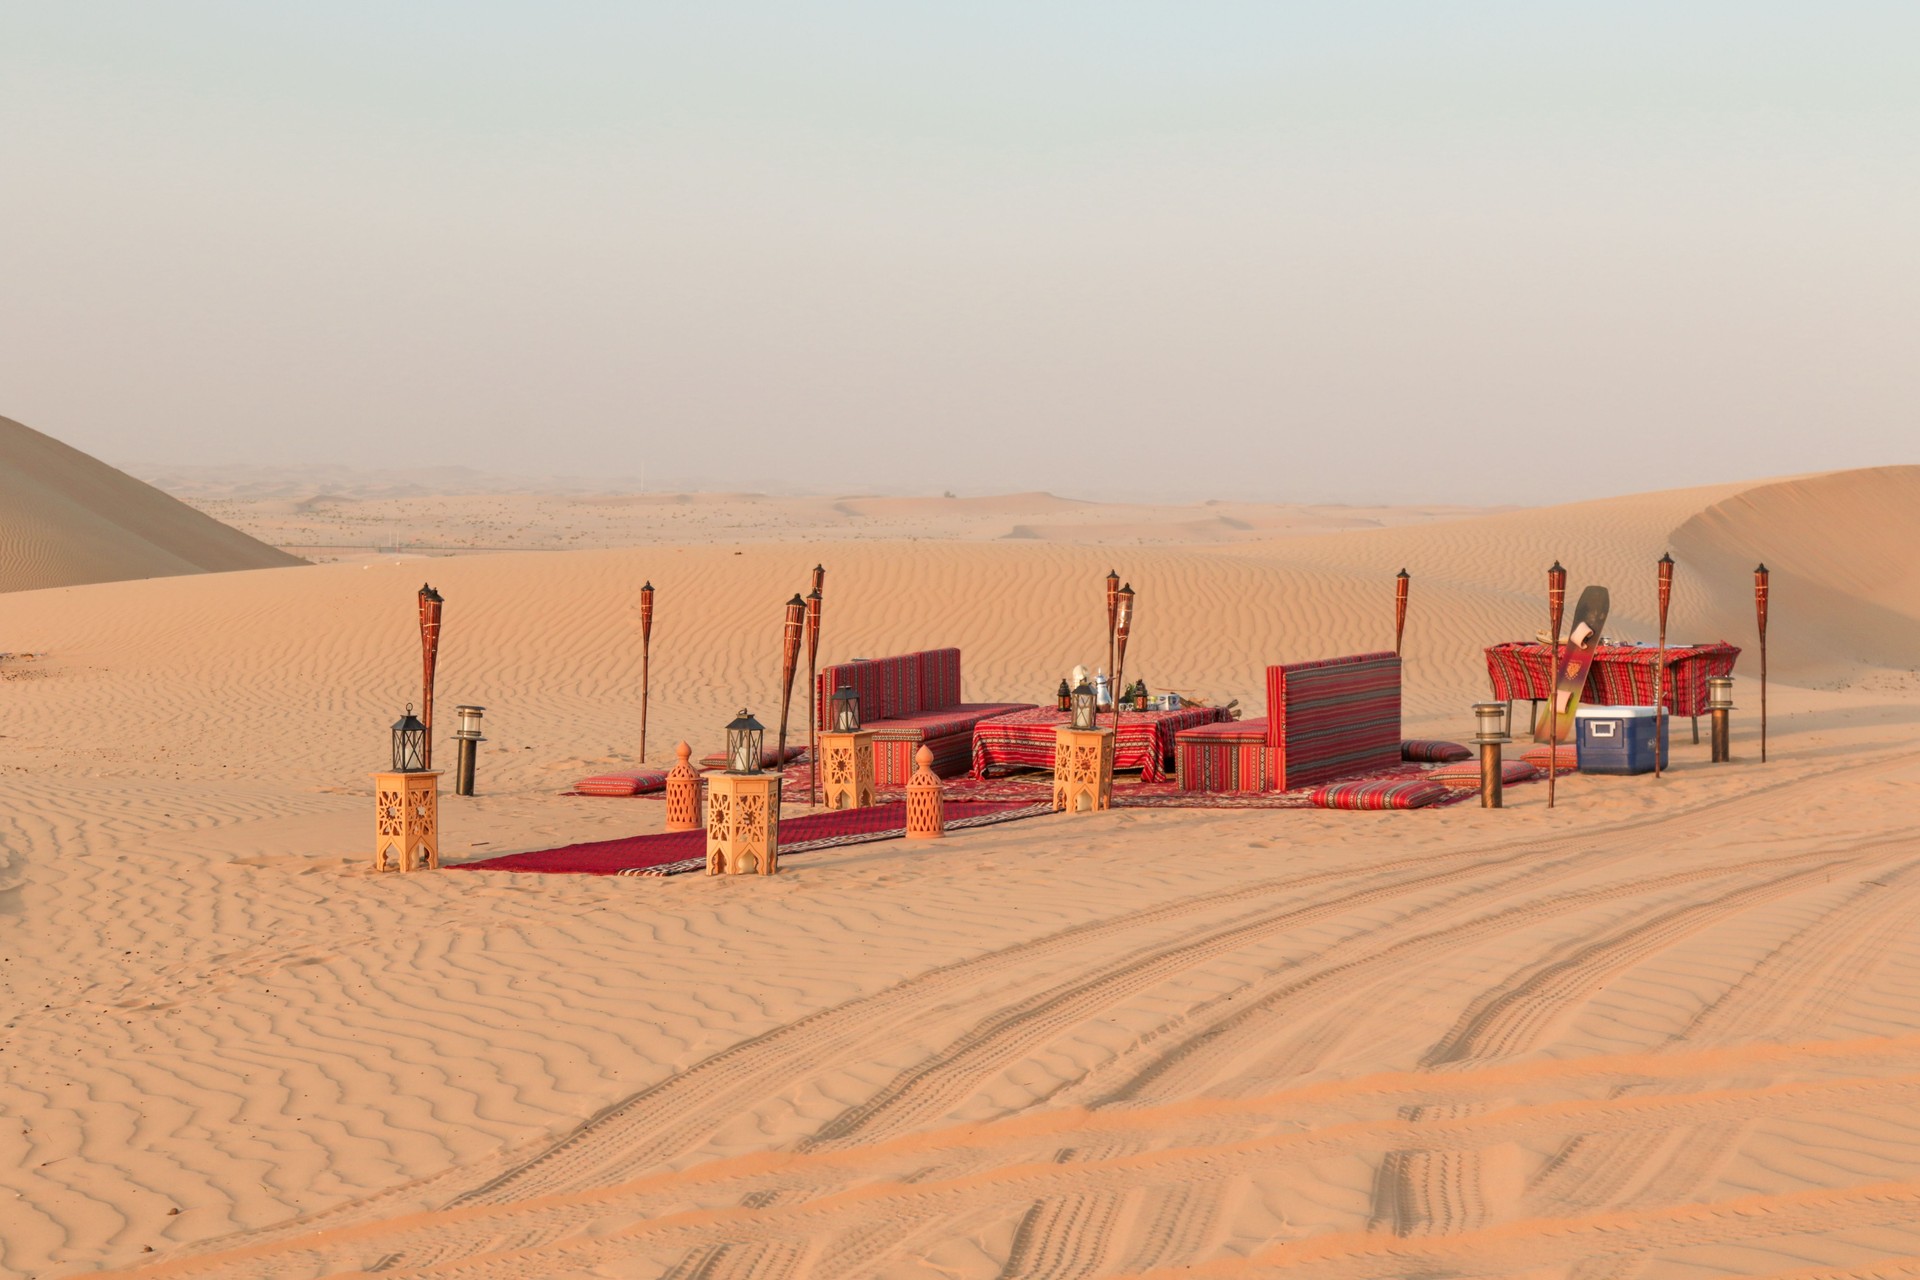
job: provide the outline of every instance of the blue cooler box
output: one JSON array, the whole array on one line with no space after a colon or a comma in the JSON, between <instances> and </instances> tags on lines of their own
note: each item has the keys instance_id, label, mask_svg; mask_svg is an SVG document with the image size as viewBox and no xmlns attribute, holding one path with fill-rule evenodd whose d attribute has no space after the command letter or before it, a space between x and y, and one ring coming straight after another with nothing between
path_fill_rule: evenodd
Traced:
<instances>
[{"instance_id":1,"label":"blue cooler box","mask_svg":"<svg viewBox=\"0 0 1920 1280\"><path fill-rule=\"evenodd\" d=\"M1655 764L1655 737L1657 724L1663 753L1667 752L1666 727L1652 706L1580 706L1576 712L1576 745L1578 768L1583 773L1631 775L1654 772Z\"/></svg>"}]
</instances>

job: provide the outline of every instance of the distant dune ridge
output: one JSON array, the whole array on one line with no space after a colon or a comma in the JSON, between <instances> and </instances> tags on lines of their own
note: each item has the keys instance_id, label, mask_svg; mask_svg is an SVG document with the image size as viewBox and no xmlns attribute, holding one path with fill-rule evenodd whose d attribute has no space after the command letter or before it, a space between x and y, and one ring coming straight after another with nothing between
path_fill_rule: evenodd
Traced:
<instances>
[{"instance_id":1,"label":"distant dune ridge","mask_svg":"<svg viewBox=\"0 0 1920 1280\"><path fill-rule=\"evenodd\" d=\"M0 417L0 592L111 581L293 565L303 561L217 521L156 488L12 419Z\"/></svg>"}]
</instances>

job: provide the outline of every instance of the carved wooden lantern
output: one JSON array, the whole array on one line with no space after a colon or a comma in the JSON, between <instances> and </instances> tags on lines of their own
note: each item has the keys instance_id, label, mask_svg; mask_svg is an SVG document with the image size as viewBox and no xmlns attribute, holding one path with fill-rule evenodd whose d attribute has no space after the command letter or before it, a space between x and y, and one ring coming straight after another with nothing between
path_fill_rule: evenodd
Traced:
<instances>
[{"instance_id":1,"label":"carved wooden lantern","mask_svg":"<svg viewBox=\"0 0 1920 1280\"><path fill-rule=\"evenodd\" d=\"M906 786L906 839L939 839L944 836L944 805L939 778L932 770L933 753L923 744L915 754L916 768Z\"/></svg>"},{"instance_id":2,"label":"carved wooden lantern","mask_svg":"<svg viewBox=\"0 0 1920 1280\"><path fill-rule=\"evenodd\" d=\"M876 785L873 732L862 729L859 697L854 689L843 685L831 698L831 728L819 734L823 804L829 809L848 809L870 807L875 803Z\"/></svg>"},{"instance_id":3,"label":"carved wooden lantern","mask_svg":"<svg viewBox=\"0 0 1920 1280\"><path fill-rule=\"evenodd\" d=\"M406 713L392 728L392 769L374 775L376 787L376 844L373 867L377 871L427 869L438 868L437 772L426 769L424 759L427 730L408 704Z\"/></svg>"},{"instance_id":4,"label":"carved wooden lantern","mask_svg":"<svg viewBox=\"0 0 1920 1280\"><path fill-rule=\"evenodd\" d=\"M701 785L699 776L690 763L691 747L684 740L676 746L676 763L668 771L665 782L666 831L694 830L702 827L700 797Z\"/></svg>"},{"instance_id":5,"label":"carved wooden lantern","mask_svg":"<svg viewBox=\"0 0 1920 1280\"><path fill-rule=\"evenodd\" d=\"M781 798L781 773L760 770L764 729L745 709L728 727L728 769L707 779L706 854L708 874L775 874L777 870L779 813Z\"/></svg>"}]
</instances>

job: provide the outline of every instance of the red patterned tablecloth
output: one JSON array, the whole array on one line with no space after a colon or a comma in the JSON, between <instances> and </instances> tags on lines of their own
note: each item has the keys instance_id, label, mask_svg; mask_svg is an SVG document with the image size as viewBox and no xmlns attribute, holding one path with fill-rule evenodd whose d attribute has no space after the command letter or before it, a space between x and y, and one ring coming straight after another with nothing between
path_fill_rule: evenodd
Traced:
<instances>
[{"instance_id":1,"label":"red patterned tablecloth","mask_svg":"<svg viewBox=\"0 0 1920 1280\"><path fill-rule=\"evenodd\" d=\"M1056 730L1067 723L1070 715L1050 708L1037 708L983 720L973 732L973 777L982 778L990 768L1027 767L1049 769L1053 768ZM1226 709L1214 707L1187 707L1174 711L1120 712L1114 763L1115 772L1140 769L1143 782L1158 782L1166 778L1177 732L1230 718ZM1113 726L1113 714L1108 710L1099 716L1100 726Z\"/></svg>"},{"instance_id":2,"label":"red patterned tablecloth","mask_svg":"<svg viewBox=\"0 0 1920 1280\"><path fill-rule=\"evenodd\" d=\"M1660 651L1655 647L1603 646L1597 650L1582 700L1586 705L1654 706L1654 674ZM1663 695L1672 714L1697 716L1707 711L1707 678L1732 673L1741 649L1721 643L1667 648L1666 653L1668 673L1663 685ZM1494 699L1546 700L1552 687L1551 649L1541 643L1509 643L1487 647L1485 654Z\"/></svg>"}]
</instances>

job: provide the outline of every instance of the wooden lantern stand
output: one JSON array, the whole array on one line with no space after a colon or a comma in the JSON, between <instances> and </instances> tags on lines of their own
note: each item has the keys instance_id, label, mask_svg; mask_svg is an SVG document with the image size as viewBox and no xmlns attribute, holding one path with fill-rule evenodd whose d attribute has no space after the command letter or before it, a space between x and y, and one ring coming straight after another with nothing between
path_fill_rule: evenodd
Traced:
<instances>
[{"instance_id":1,"label":"wooden lantern stand","mask_svg":"<svg viewBox=\"0 0 1920 1280\"><path fill-rule=\"evenodd\" d=\"M862 729L850 732L823 730L817 733L821 765L822 803L829 811L873 807L877 790L874 753L874 732Z\"/></svg>"},{"instance_id":2,"label":"wooden lantern stand","mask_svg":"<svg viewBox=\"0 0 1920 1280\"><path fill-rule=\"evenodd\" d=\"M1063 725L1056 730L1056 748L1054 770L1054 808L1055 812L1084 813L1108 810L1111 806L1114 758L1115 730L1109 727L1081 730Z\"/></svg>"},{"instance_id":3,"label":"wooden lantern stand","mask_svg":"<svg viewBox=\"0 0 1920 1280\"><path fill-rule=\"evenodd\" d=\"M374 872L439 869L437 796L440 771L374 773L376 788L376 846L374 856Z\"/></svg>"},{"instance_id":4,"label":"wooden lantern stand","mask_svg":"<svg viewBox=\"0 0 1920 1280\"><path fill-rule=\"evenodd\" d=\"M707 776L706 860L709 875L755 874L770 875L777 873L779 816L782 776L777 772L735 774L722 772Z\"/></svg>"}]
</instances>

